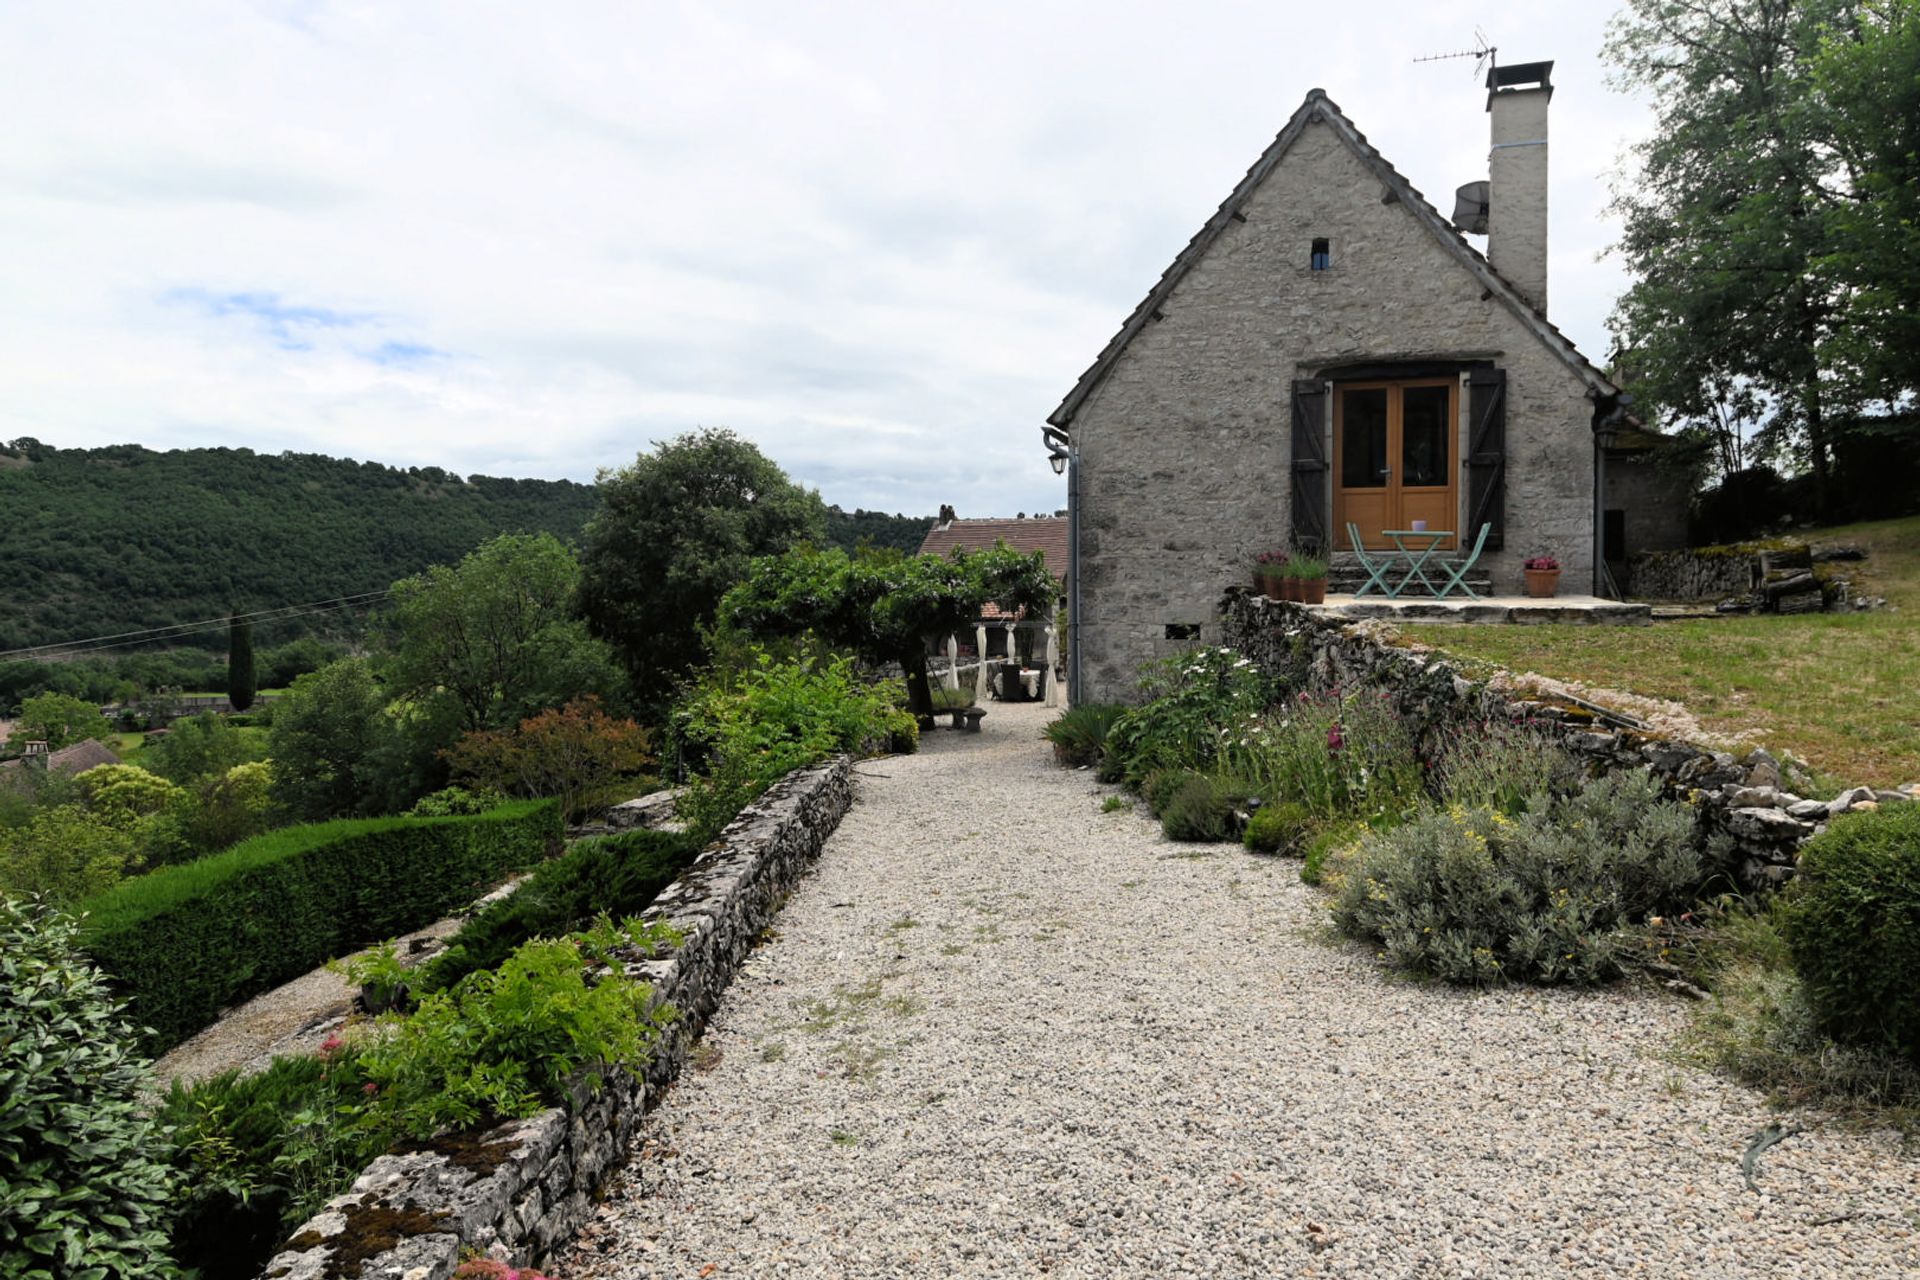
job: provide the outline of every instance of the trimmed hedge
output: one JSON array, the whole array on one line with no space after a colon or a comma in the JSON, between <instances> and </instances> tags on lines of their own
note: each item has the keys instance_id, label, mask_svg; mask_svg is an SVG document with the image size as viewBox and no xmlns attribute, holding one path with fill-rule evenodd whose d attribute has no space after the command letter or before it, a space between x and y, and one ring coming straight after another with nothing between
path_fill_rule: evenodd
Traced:
<instances>
[{"instance_id":1,"label":"trimmed hedge","mask_svg":"<svg viewBox=\"0 0 1920 1280\"><path fill-rule=\"evenodd\" d=\"M217 855L124 882L87 903L82 944L130 1000L133 1017L150 1029L144 1041L150 1052L161 1052L213 1022L222 1009L360 947L431 923L516 869L534 864L555 850L563 834L559 812L553 801L530 801L469 817L344 820L288 828L258 837Z\"/></svg>"},{"instance_id":2,"label":"trimmed hedge","mask_svg":"<svg viewBox=\"0 0 1920 1280\"><path fill-rule=\"evenodd\" d=\"M561 936L591 923L603 911L617 921L640 913L697 858L703 845L691 834L642 829L578 842L563 856L541 866L508 897L488 905L450 939L447 950L419 972L415 989L424 992L448 988L473 971L497 967L519 946L532 938Z\"/></svg>"},{"instance_id":3,"label":"trimmed hedge","mask_svg":"<svg viewBox=\"0 0 1920 1280\"><path fill-rule=\"evenodd\" d=\"M1897 803L1885 809L1844 815L1801 849L1799 874L1783 900L1784 933L1811 1004L1823 1028L1838 1039L1867 1046L1894 1048L1920 1063L1920 988L1914 976L1920 969L1920 802Z\"/></svg>"}]
</instances>

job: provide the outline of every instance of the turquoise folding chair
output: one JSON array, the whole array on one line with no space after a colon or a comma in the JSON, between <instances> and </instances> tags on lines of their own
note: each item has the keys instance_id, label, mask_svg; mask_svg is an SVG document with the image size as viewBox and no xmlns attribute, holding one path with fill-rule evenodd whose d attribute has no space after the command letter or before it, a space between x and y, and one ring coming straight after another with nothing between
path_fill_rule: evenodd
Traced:
<instances>
[{"instance_id":1,"label":"turquoise folding chair","mask_svg":"<svg viewBox=\"0 0 1920 1280\"><path fill-rule=\"evenodd\" d=\"M1361 537L1356 525L1347 521L1346 527L1353 552L1361 567L1368 575L1368 581L1354 592L1356 597L1366 594L1369 588L1378 586L1382 594L1393 597L1397 590L1388 586L1384 576L1392 568L1392 561L1390 556L1377 561L1369 559L1363 547Z\"/></svg>"},{"instance_id":2,"label":"turquoise folding chair","mask_svg":"<svg viewBox=\"0 0 1920 1280\"><path fill-rule=\"evenodd\" d=\"M1490 522L1482 524L1470 554L1463 558L1440 560L1440 567L1448 576L1448 580L1438 593L1443 598L1457 589L1473 599L1479 599L1477 593L1465 582L1465 578L1480 556L1492 528Z\"/></svg>"}]
</instances>

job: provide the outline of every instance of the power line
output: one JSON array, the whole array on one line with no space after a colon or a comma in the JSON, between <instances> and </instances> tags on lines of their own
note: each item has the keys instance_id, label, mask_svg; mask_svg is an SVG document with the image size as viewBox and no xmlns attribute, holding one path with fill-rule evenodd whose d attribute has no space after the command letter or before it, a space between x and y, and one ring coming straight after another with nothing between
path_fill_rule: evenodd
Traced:
<instances>
[{"instance_id":1,"label":"power line","mask_svg":"<svg viewBox=\"0 0 1920 1280\"><path fill-rule=\"evenodd\" d=\"M251 623L287 620L372 604L391 595L391 588L375 591L172 625L0 651L0 660L62 659L89 653L205 634L226 628L236 619Z\"/></svg>"}]
</instances>

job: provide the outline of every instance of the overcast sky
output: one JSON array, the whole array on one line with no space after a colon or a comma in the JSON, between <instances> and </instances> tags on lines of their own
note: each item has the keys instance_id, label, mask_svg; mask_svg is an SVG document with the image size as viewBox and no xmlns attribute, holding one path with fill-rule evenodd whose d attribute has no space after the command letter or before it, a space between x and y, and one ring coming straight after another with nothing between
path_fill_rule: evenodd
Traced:
<instances>
[{"instance_id":1,"label":"overcast sky","mask_svg":"<svg viewBox=\"0 0 1920 1280\"><path fill-rule=\"evenodd\" d=\"M474 473L583 479L695 426L733 426L832 503L924 514L949 501L965 516L1053 510L1065 497L1040 448L1039 426L1125 316L1313 87L1321 86L1444 213L1455 185L1486 174L1487 116L1470 60L1415 65L1415 57L1470 47L1480 22L1506 63L1554 58L1552 237L1553 318L1597 361L1608 351L1604 319L1621 285L1603 205L1621 148L1650 127L1645 109L1603 87L1599 49L1614 3L1496 6L1419 2L913 3L401 3L0 2L0 439L300 450Z\"/></svg>"}]
</instances>

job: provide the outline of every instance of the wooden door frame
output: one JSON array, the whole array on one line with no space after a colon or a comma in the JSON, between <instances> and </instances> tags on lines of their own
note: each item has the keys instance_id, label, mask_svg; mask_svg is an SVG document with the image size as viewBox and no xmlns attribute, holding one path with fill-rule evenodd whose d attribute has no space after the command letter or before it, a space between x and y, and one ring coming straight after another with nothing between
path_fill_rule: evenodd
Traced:
<instances>
[{"instance_id":1,"label":"wooden door frame","mask_svg":"<svg viewBox=\"0 0 1920 1280\"><path fill-rule=\"evenodd\" d=\"M1345 540L1344 461L1344 393L1348 391L1383 390L1387 391L1387 455L1392 460L1387 488L1389 507L1397 512L1403 502L1401 476L1404 453L1402 390L1415 387L1446 387L1448 394L1446 422L1447 465L1446 504L1452 515L1450 522L1457 526L1460 496L1459 377L1428 373L1422 376L1341 381L1332 383L1330 475L1332 525L1330 532L1336 547ZM1368 531L1363 529L1363 544L1369 549L1390 549L1391 544L1382 538L1366 541ZM1443 549L1455 549L1460 539L1457 527L1453 538L1442 544Z\"/></svg>"}]
</instances>

